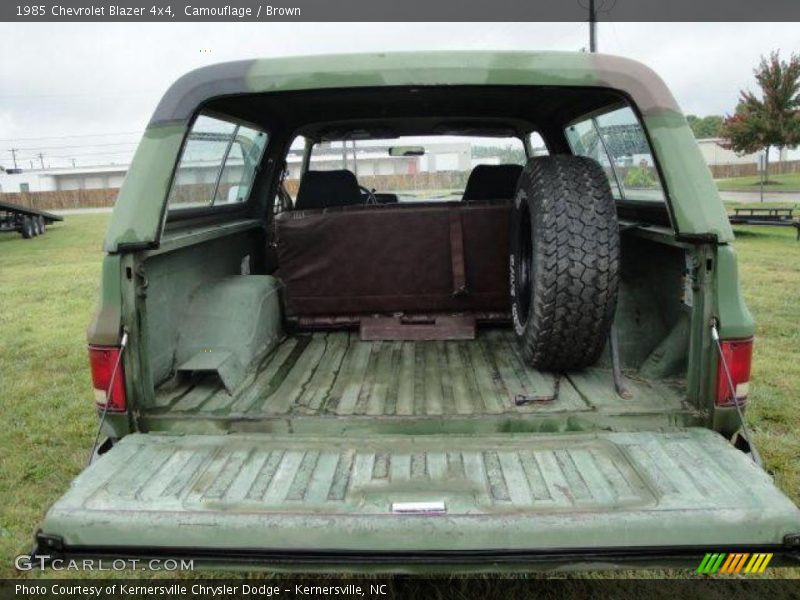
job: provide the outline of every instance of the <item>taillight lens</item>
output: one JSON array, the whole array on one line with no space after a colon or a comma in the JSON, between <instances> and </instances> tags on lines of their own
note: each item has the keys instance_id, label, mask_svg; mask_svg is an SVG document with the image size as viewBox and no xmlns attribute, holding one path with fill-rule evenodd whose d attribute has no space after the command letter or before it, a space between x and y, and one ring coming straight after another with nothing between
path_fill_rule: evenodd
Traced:
<instances>
[{"instance_id":1,"label":"taillight lens","mask_svg":"<svg viewBox=\"0 0 800 600\"><path fill-rule=\"evenodd\" d=\"M722 353L728 366L738 402L740 405L747 399L751 368L753 342L751 338L742 340L721 340ZM717 387L716 406L733 406L735 403L721 358L718 362L717 377Z\"/></svg>"},{"instance_id":2,"label":"taillight lens","mask_svg":"<svg viewBox=\"0 0 800 600\"><path fill-rule=\"evenodd\" d=\"M108 403L107 411L112 412L125 412L126 406L124 371L121 360L114 375L114 369L120 355L119 347L99 346L89 346L90 365L96 405L100 408L105 408L107 395ZM110 386L111 393L107 394Z\"/></svg>"}]
</instances>

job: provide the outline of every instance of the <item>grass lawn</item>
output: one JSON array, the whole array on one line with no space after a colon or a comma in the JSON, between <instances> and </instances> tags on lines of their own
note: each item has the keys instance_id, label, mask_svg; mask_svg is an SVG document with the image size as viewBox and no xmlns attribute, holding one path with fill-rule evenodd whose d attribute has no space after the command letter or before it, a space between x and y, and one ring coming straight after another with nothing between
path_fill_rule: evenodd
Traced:
<instances>
[{"instance_id":1,"label":"grass lawn","mask_svg":"<svg viewBox=\"0 0 800 600\"><path fill-rule=\"evenodd\" d=\"M0 578L21 576L12 567L12 556L29 551L33 533L46 508L66 490L72 478L83 469L96 427L85 345L85 331L98 290L102 238L108 215L69 215L63 224L52 227L44 237L26 241L14 233L0 236L0 438ZM795 243L793 228L737 228L738 248L746 298L759 326L750 398L750 419L768 468L775 473L779 486L800 504L800 309L800 243ZM635 577L687 576L691 571L637 571ZM800 577L800 569L771 571L773 576ZM530 584L520 583L520 599Z\"/></svg>"},{"instance_id":2,"label":"grass lawn","mask_svg":"<svg viewBox=\"0 0 800 600\"><path fill-rule=\"evenodd\" d=\"M792 173L790 174L777 174L768 176L770 183L764 185L764 190L774 192L778 191L795 192L800 191L800 173ZM716 181L719 190L724 191L759 191L759 177L756 175L752 176L737 177L722 179Z\"/></svg>"}]
</instances>

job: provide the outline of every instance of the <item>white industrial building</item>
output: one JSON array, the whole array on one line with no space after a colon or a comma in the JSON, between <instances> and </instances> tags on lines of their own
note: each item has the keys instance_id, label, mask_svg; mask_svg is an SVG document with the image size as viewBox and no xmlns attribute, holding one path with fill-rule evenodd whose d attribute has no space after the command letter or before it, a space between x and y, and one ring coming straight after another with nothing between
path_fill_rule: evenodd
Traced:
<instances>
[{"instance_id":1,"label":"white industrial building","mask_svg":"<svg viewBox=\"0 0 800 600\"><path fill-rule=\"evenodd\" d=\"M127 164L115 165L76 167L62 167L58 168L5 170L0 167L0 193L33 192L90 189L120 188L128 168Z\"/></svg>"},{"instance_id":2,"label":"white industrial building","mask_svg":"<svg viewBox=\"0 0 800 600\"><path fill-rule=\"evenodd\" d=\"M356 171L358 176L411 174L421 172L444 171L469 171L477 162L488 163L499 162L498 159L488 158L473 160L469 143L427 145L425 156L389 157L388 147L363 147L357 149L357 166L355 170L352 163L352 150L349 149L347 167ZM127 164L115 165L6 170L0 168L0 193L74 190L116 188L121 186L128 168ZM218 173L218 161L200 161L183 165L180 171L181 183L213 183ZM315 170L342 169L343 158L341 148L336 148L324 153L315 152L311 159L311 168ZM289 178L298 178L302 162L302 153L292 152L288 157ZM229 164L229 168L236 168L236 164Z\"/></svg>"},{"instance_id":3,"label":"white industrial building","mask_svg":"<svg viewBox=\"0 0 800 600\"><path fill-rule=\"evenodd\" d=\"M357 147L357 169L353 168L352 149L348 149L347 168L357 171L357 176L398 175L440 171L468 171L477 164L495 164L501 161L496 157L472 158L470 143L457 143L427 144L424 156L391 157L388 153L388 147ZM28 192L120 188L128 167L127 163L113 165L65 167L38 169L0 169L0 193ZM701 152L708 165L730 165L758 163L758 153L740 155L722 146L723 138L707 138L697 140ZM217 174L218 164L213 161L206 163L201 160L187 169L185 164L181 173L182 183L213 182ZM328 152L312 154L311 168L315 170L342 169L343 159L341 148L331 148ZM289 179L298 178L302 162L302 152L292 151L288 157ZM792 160L799 151L783 149L780 160ZM771 162L779 161L777 152L772 151Z\"/></svg>"},{"instance_id":4,"label":"white industrial building","mask_svg":"<svg viewBox=\"0 0 800 600\"><path fill-rule=\"evenodd\" d=\"M722 138L706 138L697 140L698 145L705 160L709 166L720 165L757 164L759 161L759 153L738 154L722 145L726 141ZM770 157L770 162L775 162L788 160L790 153L788 149L784 148L781 153L780 159L777 152L773 150Z\"/></svg>"},{"instance_id":5,"label":"white industrial building","mask_svg":"<svg viewBox=\"0 0 800 600\"><path fill-rule=\"evenodd\" d=\"M358 176L391 175L398 175L440 171L469 171L475 163L471 156L471 144L463 143L441 143L425 145L425 154L421 156L389 156L389 146L376 146L363 145L356 148L356 166L353 165L353 149L348 147L345 161L341 146L328 147L323 151L316 151L312 153L310 166L311 170L330 170L341 169L344 165ZM302 151L296 150L291 152L287 158L288 178L293 179L299 178L302 162ZM476 162L498 162L491 159L482 159Z\"/></svg>"}]
</instances>

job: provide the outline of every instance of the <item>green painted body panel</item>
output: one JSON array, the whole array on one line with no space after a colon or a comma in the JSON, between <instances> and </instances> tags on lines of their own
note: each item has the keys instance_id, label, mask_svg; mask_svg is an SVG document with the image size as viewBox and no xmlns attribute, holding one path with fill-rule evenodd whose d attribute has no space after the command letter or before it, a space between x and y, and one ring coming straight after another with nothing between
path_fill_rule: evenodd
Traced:
<instances>
[{"instance_id":1,"label":"green painted body panel","mask_svg":"<svg viewBox=\"0 0 800 600\"><path fill-rule=\"evenodd\" d=\"M719 331L722 339L742 339L752 337L755 332L755 326L752 316L744 302L739 280L736 254L734 248L729 245L717 247L717 259L715 273L715 295L717 302L716 310L719 321Z\"/></svg>"},{"instance_id":2,"label":"green painted body panel","mask_svg":"<svg viewBox=\"0 0 800 600\"><path fill-rule=\"evenodd\" d=\"M284 335L278 293L281 285L274 277L263 275L235 275L218 279L209 284L199 287L193 292L180 320L174 368L180 374L204 374L222 383L227 395L242 387L248 366L257 364L275 348Z\"/></svg>"},{"instance_id":3,"label":"green painted body panel","mask_svg":"<svg viewBox=\"0 0 800 600\"><path fill-rule=\"evenodd\" d=\"M87 343L93 345L118 345L121 337L122 324L121 257L114 255L106 255L103 260L101 274L101 285L97 308L87 331Z\"/></svg>"},{"instance_id":4,"label":"green painted body panel","mask_svg":"<svg viewBox=\"0 0 800 600\"><path fill-rule=\"evenodd\" d=\"M719 242L731 242L734 238L722 200L693 134L682 113L665 111L643 117L644 125L650 137L654 153L659 163L669 197L675 224L679 233L683 235L712 236Z\"/></svg>"},{"instance_id":5,"label":"green painted body panel","mask_svg":"<svg viewBox=\"0 0 800 600\"><path fill-rule=\"evenodd\" d=\"M220 64L196 70L179 79L165 95L158 107L135 155L119 196L106 238L105 247L108 252L115 252L126 245L151 246L159 242L170 178L191 119L203 103L224 95L359 87L491 85L526 86L567 86L612 88L628 95L642 114L668 187L676 229L682 234L716 236L721 241L731 241L732 234L709 172L677 104L661 79L651 70L638 62L614 56L551 52L530 53L510 52L429 52L323 56L255 60Z\"/></svg>"},{"instance_id":6,"label":"green painted body panel","mask_svg":"<svg viewBox=\"0 0 800 600\"><path fill-rule=\"evenodd\" d=\"M243 258L251 253L253 241L249 232L235 232L225 237L218 237L193 246L180 247L169 253L160 253L148 258L146 265L147 286L141 301L148 318L142 321L145 327L146 359L151 366L152 387L154 382L161 382L181 362L188 360L188 356L178 356L178 343L181 338L187 311L194 296L213 286L220 280L239 275ZM210 319L208 326L214 327Z\"/></svg>"},{"instance_id":7,"label":"green painted body panel","mask_svg":"<svg viewBox=\"0 0 800 600\"><path fill-rule=\"evenodd\" d=\"M44 534L59 534L66 546L157 547L201 549L353 551L492 550L552 550L557 549L781 544L784 536L800 530L800 511L772 485L771 478L718 435L703 428L660 432L479 436L383 436L357 439L266 435L179 436L133 434L125 439L79 476L71 490L50 509L41 528ZM438 515L398 514L395 503L443 502L447 511Z\"/></svg>"},{"instance_id":8,"label":"green painted body panel","mask_svg":"<svg viewBox=\"0 0 800 600\"><path fill-rule=\"evenodd\" d=\"M116 252L123 245L145 246L154 244L158 238L164 217L164 209L172 175L187 130L185 125L165 125L167 126L148 127L135 153L118 196L116 200L106 235L105 248L106 252Z\"/></svg>"}]
</instances>

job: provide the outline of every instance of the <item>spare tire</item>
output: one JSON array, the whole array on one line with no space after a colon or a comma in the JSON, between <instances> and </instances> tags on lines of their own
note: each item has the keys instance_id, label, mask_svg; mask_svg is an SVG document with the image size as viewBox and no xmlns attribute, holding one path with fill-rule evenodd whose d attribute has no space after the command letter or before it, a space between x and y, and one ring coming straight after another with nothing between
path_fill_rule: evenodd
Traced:
<instances>
[{"instance_id":1,"label":"spare tire","mask_svg":"<svg viewBox=\"0 0 800 600\"><path fill-rule=\"evenodd\" d=\"M518 181L511 217L511 234L510 277L513 323L524 359L534 368L556 371L580 369L596 363L606 343L616 307L619 279L619 234L615 204L608 180L601 166L591 158L561 155L530 159Z\"/></svg>"}]
</instances>

